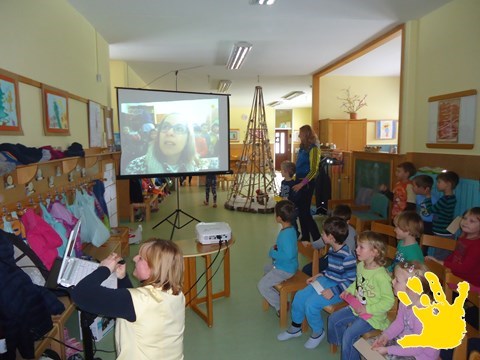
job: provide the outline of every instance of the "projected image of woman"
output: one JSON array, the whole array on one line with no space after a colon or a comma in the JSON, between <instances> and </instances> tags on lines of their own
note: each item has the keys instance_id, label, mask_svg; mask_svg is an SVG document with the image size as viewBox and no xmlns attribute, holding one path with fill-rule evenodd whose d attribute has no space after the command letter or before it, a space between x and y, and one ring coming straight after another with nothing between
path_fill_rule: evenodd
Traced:
<instances>
[{"instance_id":1,"label":"projected image of woman","mask_svg":"<svg viewBox=\"0 0 480 360\"><path fill-rule=\"evenodd\" d=\"M173 113L166 116L158 126L158 136L149 145L146 154L131 161L126 169L126 173L131 175L138 174L173 173L184 172L192 172L197 170L196 161L195 140L192 129L187 120L178 113Z\"/></svg>"}]
</instances>

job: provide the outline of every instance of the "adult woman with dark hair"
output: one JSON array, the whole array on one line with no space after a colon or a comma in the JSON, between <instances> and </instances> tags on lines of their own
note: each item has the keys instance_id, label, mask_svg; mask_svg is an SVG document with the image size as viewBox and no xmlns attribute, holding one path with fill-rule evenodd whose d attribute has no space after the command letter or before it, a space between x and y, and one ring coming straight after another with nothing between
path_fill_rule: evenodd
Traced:
<instances>
[{"instance_id":1,"label":"adult woman with dark hair","mask_svg":"<svg viewBox=\"0 0 480 360\"><path fill-rule=\"evenodd\" d=\"M131 161L126 168L125 174L144 174L167 173L192 172L197 170L196 161L195 139L192 128L186 119L178 113L173 113L168 115L162 120L158 126L158 135L149 145L146 154Z\"/></svg>"},{"instance_id":2,"label":"adult woman with dark hair","mask_svg":"<svg viewBox=\"0 0 480 360\"><path fill-rule=\"evenodd\" d=\"M320 240L320 233L310 211L310 207L315 186L315 179L317 174L321 153L317 136L310 125L305 125L299 128L299 137L301 141L300 147L297 158L296 167L296 179L301 181L291 188L298 193L294 201L297 207L301 230L302 241L310 241L310 235L313 241Z\"/></svg>"}]
</instances>

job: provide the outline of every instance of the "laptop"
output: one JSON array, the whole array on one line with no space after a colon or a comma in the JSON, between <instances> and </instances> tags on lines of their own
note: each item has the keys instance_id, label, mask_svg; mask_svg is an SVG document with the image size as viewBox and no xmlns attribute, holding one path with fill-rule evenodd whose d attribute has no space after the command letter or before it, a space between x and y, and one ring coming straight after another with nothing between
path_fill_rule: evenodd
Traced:
<instances>
[{"instance_id":1,"label":"laptop","mask_svg":"<svg viewBox=\"0 0 480 360\"><path fill-rule=\"evenodd\" d=\"M77 285L78 282L98 268L100 264L96 262L80 259L75 257L75 241L78 235L80 229L81 221L79 220L70 234L67 244L64 256L63 257L57 279L57 284L67 288ZM117 288L117 278L115 273L113 273L100 285L110 288Z\"/></svg>"}]
</instances>

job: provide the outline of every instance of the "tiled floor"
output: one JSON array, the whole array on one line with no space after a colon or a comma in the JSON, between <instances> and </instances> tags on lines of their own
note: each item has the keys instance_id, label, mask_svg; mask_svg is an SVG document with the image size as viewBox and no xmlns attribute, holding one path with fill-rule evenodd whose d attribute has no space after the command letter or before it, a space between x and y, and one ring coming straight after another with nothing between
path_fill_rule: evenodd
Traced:
<instances>
[{"instance_id":1,"label":"tiled floor","mask_svg":"<svg viewBox=\"0 0 480 360\"><path fill-rule=\"evenodd\" d=\"M218 208L203 206L205 188L193 185L180 188L180 208L203 222L224 221L230 224L236 242L231 250L231 283L232 293L230 298L222 298L214 301L214 324L210 329L201 318L189 309L186 310L186 325L184 341L184 349L185 359L203 360L230 359L260 359L265 360L272 359L334 359L340 356L330 354L326 339L316 350L307 350L303 346L309 334L284 342L277 341L276 336L280 331L278 318L273 310L262 311L262 300L256 286L262 275L264 265L269 262L268 249L274 242L279 229L272 214L243 213L224 209L223 204L227 197L227 191L218 191ZM154 230L150 229L157 223L162 220L176 208L176 194L172 193L160 206L160 211L154 213L149 223L143 223L143 238L156 237L169 238L173 227L166 221ZM173 239L191 238L195 236L195 223L191 223L183 228L175 230ZM113 332L109 332L105 339L97 344L97 350L114 350ZM114 359L114 353L97 352L96 356L106 360ZM223 279L221 270L214 277L214 287ZM136 254L139 246L133 245L130 250L132 256ZM76 323L71 321L69 327L76 328ZM180 216L180 225L184 224L185 218ZM215 270L219 264L220 256L217 264L212 265ZM138 224L125 224L134 228ZM130 262L130 270L134 265Z\"/></svg>"}]
</instances>

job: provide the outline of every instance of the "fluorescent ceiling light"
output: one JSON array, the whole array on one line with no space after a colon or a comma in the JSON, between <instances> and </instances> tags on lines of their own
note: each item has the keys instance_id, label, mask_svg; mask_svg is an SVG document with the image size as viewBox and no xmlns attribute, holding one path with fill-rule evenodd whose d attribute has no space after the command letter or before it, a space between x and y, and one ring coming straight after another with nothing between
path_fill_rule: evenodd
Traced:
<instances>
[{"instance_id":1,"label":"fluorescent ceiling light","mask_svg":"<svg viewBox=\"0 0 480 360\"><path fill-rule=\"evenodd\" d=\"M218 92L224 93L225 92L228 90L232 83L232 81L230 80L220 80L218 86Z\"/></svg>"},{"instance_id":2,"label":"fluorescent ceiling light","mask_svg":"<svg viewBox=\"0 0 480 360\"><path fill-rule=\"evenodd\" d=\"M247 42L239 42L235 44L233 49L227 62L226 67L229 69L235 70L240 68L245 60L247 55L251 49L253 45Z\"/></svg>"},{"instance_id":3,"label":"fluorescent ceiling light","mask_svg":"<svg viewBox=\"0 0 480 360\"><path fill-rule=\"evenodd\" d=\"M276 0L252 0L251 3L251 4L260 5L273 5L275 1Z\"/></svg>"},{"instance_id":4,"label":"fluorescent ceiling light","mask_svg":"<svg viewBox=\"0 0 480 360\"><path fill-rule=\"evenodd\" d=\"M281 102L283 101L274 101L272 102L267 104L268 106L273 107L277 106L283 103Z\"/></svg>"},{"instance_id":5,"label":"fluorescent ceiling light","mask_svg":"<svg viewBox=\"0 0 480 360\"><path fill-rule=\"evenodd\" d=\"M305 94L305 92L303 91L293 91L289 93L283 96L282 95L282 99L286 100L290 100L301 95Z\"/></svg>"}]
</instances>

